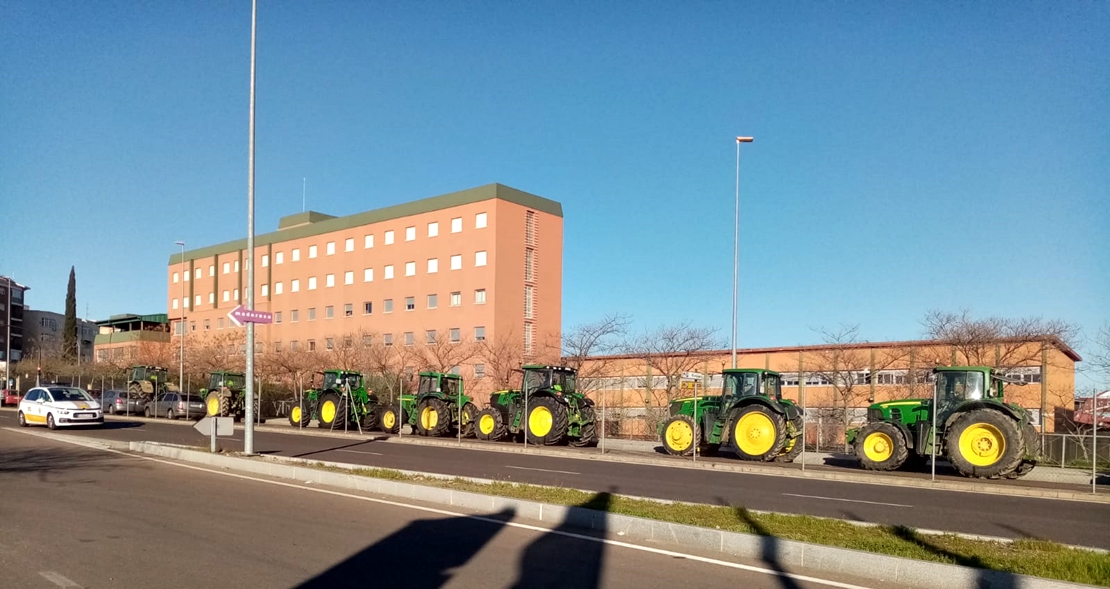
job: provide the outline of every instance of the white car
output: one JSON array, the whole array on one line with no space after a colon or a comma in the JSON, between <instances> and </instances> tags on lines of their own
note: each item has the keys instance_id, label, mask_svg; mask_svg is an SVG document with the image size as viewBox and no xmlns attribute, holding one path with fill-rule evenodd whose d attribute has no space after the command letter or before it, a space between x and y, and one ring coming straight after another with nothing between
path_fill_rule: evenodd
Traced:
<instances>
[{"instance_id":1,"label":"white car","mask_svg":"<svg viewBox=\"0 0 1110 589\"><path fill-rule=\"evenodd\" d=\"M102 424L104 420L101 405L82 389L62 386L44 386L31 389L20 402L18 408L18 420L21 427L29 425L45 425L51 429L67 426L90 424Z\"/></svg>"}]
</instances>

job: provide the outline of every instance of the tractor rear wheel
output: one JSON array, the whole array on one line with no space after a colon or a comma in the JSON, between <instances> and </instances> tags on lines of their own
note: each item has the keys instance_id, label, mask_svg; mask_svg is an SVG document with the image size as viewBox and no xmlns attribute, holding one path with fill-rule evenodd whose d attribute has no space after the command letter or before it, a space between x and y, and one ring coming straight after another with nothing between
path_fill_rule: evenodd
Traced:
<instances>
[{"instance_id":1,"label":"tractor rear wheel","mask_svg":"<svg viewBox=\"0 0 1110 589\"><path fill-rule=\"evenodd\" d=\"M786 443L785 420L783 416L760 404L752 404L735 411L730 424L731 442L736 453L742 459L756 461L771 461L782 452Z\"/></svg>"},{"instance_id":2,"label":"tractor rear wheel","mask_svg":"<svg viewBox=\"0 0 1110 589\"><path fill-rule=\"evenodd\" d=\"M403 415L402 411L397 404L390 404L381 412L380 426L381 430L386 433L395 434L400 431L401 424L405 422L407 416Z\"/></svg>"},{"instance_id":3,"label":"tractor rear wheel","mask_svg":"<svg viewBox=\"0 0 1110 589\"><path fill-rule=\"evenodd\" d=\"M700 429L694 423L691 416L680 414L672 417L665 423L662 430L661 441L664 449L669 455L686 456L691 455L696 444L700 442Z\"/></svg>"},{"instance_id":4,"label":"tractor rear wheel","mask_svg":"<svg viewBox=\"0 0 1110 589\"><path fill-rule=\"evenodd\" d=\"M335 430L342 430L345 426L348 420L348 413L346 401L338 394L333 392L328 392L321 396L318 403L319 411L318 420L318 424L320 428Z\"/></svg>"},{"instance_id":5,"label":"tractor rear wheel","mask_svg":"<svg viewBox=\"0 0 1110 589\"><path fill-rule=\"evenodd\" d=\"M432 437L439 437L446 436L449 432L452 422L450 408L444 400L434 397L430 397L418 403L416 430L421 435Z\"/></svg>"},{"instance_id":6,"label":"tractor rear wheel","mask_svg":"<svg viewBox=\"0 0 1110 589\"><path fill-rule=\"evenodd\" d=\"M525 427L528 442L537 445L557 445L565 440L568 428L568 416L567 407L552 397L537 397L528 408Z\"/></svg>"},{"instance_id":7,"label":"tractor rear wheel","mask_svg":"<svg viewBox=\"0 0 1110 589\"><path fill-rule=\"evenodd\" d=\"M787 424L787 436L784 448L782 453L775 457L775 462L786 463L792 463L796 457L800 455L804 448L804 417L800 415L798 417Z\"/></svg>"},{"instance_id":8,"label":"tractor rear wheel","mask_svg":"<svg viewBox=\"0 0 1110 589\"><path fill-rule=\"evenodd\" d=\"M1023 426L1022 430L1025 444L1025 456L1014 471L1004 476L1013 480L1024 476L1033 470L1041 456L1041 440L1039 434L1031 424L1028 423Z\"/></svg>"},{"instance_id":9,"label":"tractor rear wheel","mask_svg":"<svg viewBox=\"0 0 1110 589\"><path fill-rule=\"evenodd\" d=\"M307 427L310 421L312 412L308 401L303 400L298 404L293 406L290 411L289 418L290 425L294 427ZM239 421L239 416L237 413L234 420Z\"/></svg>"},{"instance_id":10,"label":"tractor rear wheel","mask_svg":"<svg viewBox=\"0 0 1110 589\"><path fill-rule=\"evenodd\" d=\"M475 436L475 424L479 412L477 408L473 403L468 402L463 405L460 417L459 427L461 428L461 435L465 438L470 438Z\"/></svg>"},{"instance_id":11,"label":"tractor rear wheel","mask_svg":"<svg viewBox=\"0 0 1110 589\"><path fill-rule=\"evenodd\" d=\"M128 391L129 395L134 396L140 396L143 392L141 386L137 383L132 383L128 385Z\"/></svg>"},{"instance_id":12,"label":"tractor rear wheel","mask_svg":"<svg viewBox=\"0 0 1110 589\"><path fill-rule=\"evenodd\" d=\"M909 453L905 438L900 430L894 425L884 422L872 422L861 429L856 438L855 447L855 453L862 467L867 470L886 471L892 471L901 467L906 463Z\"/></svg>"},{"instance_id":13,"label":"tractor rear wheel","mask_svg":"<svg viewBox=\"0 0 1110 589\"><path fill-rule=\"evenodd\" d=\"M1014 472L1019 466L1025 453L1025 443L1018 423L1007 415L992 409L975 409L959 415L949 429L945 442L946 457L961 474L968 477L996 479Z\"/></svg>"},{"instance_id":14,"label":"tractor rear wheel","mask_svg":"<svg viewBox=\"0 0 1110 589\"><path fill-rule=\"evenodd\" d=\"M580 416L582 420L579 430L579 436L568 440L569 445L575 447L592 447L597 445L598 441L596 415L593 406L588 404L583 404L580 411Z\"/></svg>"},{"instance_id":15,"label":"tractor rear wheel","mask_svg":"<svg viewBox=\"0 0 1110 589\"><path fill-rule=\"evenodd\" d=\"M507 432L507 429L502 415L500 411L493 407L488 407L478 412L475 422L476 424L474 429L476 437L481 440L492 441L497 441L503 439Z\"/></svg>"}]
</instances>

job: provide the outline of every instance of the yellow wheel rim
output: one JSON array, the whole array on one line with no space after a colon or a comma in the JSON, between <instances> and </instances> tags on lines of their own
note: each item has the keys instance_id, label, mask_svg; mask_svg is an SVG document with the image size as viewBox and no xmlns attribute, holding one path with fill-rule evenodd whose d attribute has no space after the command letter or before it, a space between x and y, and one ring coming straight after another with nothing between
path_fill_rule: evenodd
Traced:
<instances>
[{"instance_id":1,"label":"yellow wheel rim","mask_svg":"<svg viewBox=\"0 0 1110 589\"><path fill-rule=\"evenodd\" d=\"M421 423L424 429L429 430L435 428L438 423L438 413L432 406L426 406L421 413Z\"/></svg>"},{"instance_id":2,"label":"yellow wheel rim","mask_svg":"<svg viewBox=\"0 0 1110 589\"><path fill-rule=\"evenodd\" d=\"M214 396L207 399L207 412L209 416L214 416L218 415L220 407L219 399Z\"/></svg>"},{"instance_id":3,"label":"yellow wheel rim","mask_svg":"<svg viewBox=\"0 0 1110 589\"><path fill-rule=\"evenodd\" d=\"M1003 435L999 429L989 423L974 423L961 433L959 440L960 455L972 465L982 467L993 465L1001 459L1006 450L1005 440Z\"/></svg>"},{"instance_id":4,"label":"yellow wheel rim","mask_svg":"<svg viewBox=\"0 0 1110 589\"><path fill-rule=\"evenodd\" d=\"M529 430L534 436L540 437L544 437L551 431L553 423L553 418L550 411L547 407L539 406L531 410L528 420Z\"/></svg>"},{"instance_id":5,"label":"yellow wheel rim","mask_svg":"<svg viewBox=\"0 0 1110 589\"><path fill-rule=\"evenodd\" d=\"M324 423L332 423L335 421L337 410L336 404L332 401L328 399L321 408L320 417Z\"/></svg>"},{"instance_id":6,"label":"yellow wheel rim","mask_svg":"<svg viewBox=\"0 0 1110 589\"><path fill-rule=\"evenodd\" d=\"M292 421L297 423L301 422L303 413L302 412L302 408L299 406L294 406L291 411L291 417Z\"/></svg>"},{"instance_id":7,"label":"yellow wheel rim","mask_svg":"<svg viewBox=\"0 0 1110 589\"><path fill-rule=\"evenodd\" d=\"M494 429L495 425L495 420L492 416L487 414L488 415L482 415L479 420L479 429L482 433L487 435L492 433Z\"/></svg>"},{"instance_id":8,"label":"yellow wheel rim","mask_svg":"<svg viewBox=\"0 0 1110 589\"><path fill-rule=\"evenodd\" d=\"M761 412L754 411L746 414L738 420L733 433L739 447L744 453L754 456L764 455L770 451L774 444L777 432L774 424L769 417Z\"/></svg>"},{"instance_id":9,"label":"yellow wheel rim","mask_svg":"<svg viewBox=\"0 0 1110 589\"><path fill-rule=\"evenodd\" d=\"M392 429L396 422L396 417L394 411L386 411L383 415L382 419L382 423L386 429Z\"/></svg>"},{"instance_id":10,"label":"yellow wheel rim","mask_svg":"<svg viewBox=\"0 0 1110 589\"><path fill-rule=\"evenodd\" d=\"M675 420L668 425L665 431L666 444L675 451L683 452L690 448L693 442L693 429L687 422L679 420Z\"/></svg>"},{"instance_id":11,"label":"yellow wheel rim","mask_svg":"<svg viewBox=\"0 0 1110 589\"><path fill-rule=\"evenodd\" d=\"M894 443L890 436L882 432L873 432L864 439L863 448L865 456L872 461L881 463L891 458L894 450Z\"/></svg>"}]
</instances>

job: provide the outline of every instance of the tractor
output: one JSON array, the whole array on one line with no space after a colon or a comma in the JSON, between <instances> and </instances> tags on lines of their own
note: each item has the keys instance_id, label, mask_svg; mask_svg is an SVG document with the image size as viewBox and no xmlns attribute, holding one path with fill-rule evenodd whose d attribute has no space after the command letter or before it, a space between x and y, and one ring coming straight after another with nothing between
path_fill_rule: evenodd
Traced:
<instances>
[{"instance_id":1,"label":"tractor","mask_svg":"<svg viewBox=\"0 0 1110 589\"><path fill-rule=\"evenodd\" d=\"M354 423L364 431L378 428L380 405L377 395L364 388L362 373L343 370L329 370L316 373L314 386L305 392L300 403L292 408L290 415L290 424L299 427L307 426L313 417L318 420L318 427L333 430L345 430L349 424Z\"/></svg>"},{"instance_id":2,"label":"tractor","mask_svg":"<svg viewBox=\"0 0 1110 589\"><path fill-rule=\"evenodd\" d=\"M576 370L566 367L535 365L524 365L522 369L523 377L521 390L505 390L491 394L490 406L478 413L475 434L481 440L499 440L524 433L527 442L537 445L556 445L565 442L578 448L597 444L597 425L593 402L576 390Z\"/></svg>"},{"instance_id":3,"label":"tractor","mask_svg":"<svg viewBox=\"0 0 1110 589\"><path fill-rule=\"evenodd\" d=\"M135 365L131 367L128 382L128 394L139 396L148 401L167 392L178 392L178 386L167 381L167 368Z\"/></svg>"},{"instance_id":4,"label":"tractor","mask_svg":"<svg viewBox=\"0 0 1110 589\"><path fill-rule=\"evenodd\" d=\"M399 423L406 421L413 426L414 431L422 436L441 437L460 432L463 437L471 437L475 434L473 425L478 409L463 392L463 381L461 375L436 372L421 372L418 376L418 387L415 395L403 395L399 404L390 406L382 413L382 427L385 432L396 433ZM403 415L406 420L398 420L397 415Z\"/></svg>"},{"instance_id":5,"label":"tractor","mask_svg":"<svg viewBox=\"0 0 1110 589\"><path fill-rule=\"evenodd\" d=\"M994 372L992 368L978 365L934 368L936 409L934 414L933 398L890 401L872 404L868 409L868 423L863 428L848 430L847 437L863 469L886 471L923 464L933 454L948 460L961 475L974 478L1019 478L1035 468L1040 452L1039 439L1028 412L1018 405L1004 402L1004 383L1022 384Z\"/></svg>"},{"instance_id":6,"label":"tractor","mask_svg":"<svg viewBox=\"0 0 1110 589\"><path fill-rule=\"evenodd\" d=\"M731 442L733 450L742 459L756 461L792 462L802 451L803 416L794 402L781 397L781 376L776 372L759 369L725 369L723 375L724 384L722 395L677 399L670 403L670 417L660 425L658 431L664 450L671 455L715 454L723 444Z\"/></svg>"},{"instance_id":7,"label":"tractor","mask_svg":"<svg viewBox=\"0 0 1110 589\"><path fill-rule=\"evenodd\" d=\"M245 414L245 377L243 373L223 371L210 372L210 379L208 387L200 390L200 395L205 401L208 416L231 416L237 421L243 418Z\"/></svg>"}]
</instances>

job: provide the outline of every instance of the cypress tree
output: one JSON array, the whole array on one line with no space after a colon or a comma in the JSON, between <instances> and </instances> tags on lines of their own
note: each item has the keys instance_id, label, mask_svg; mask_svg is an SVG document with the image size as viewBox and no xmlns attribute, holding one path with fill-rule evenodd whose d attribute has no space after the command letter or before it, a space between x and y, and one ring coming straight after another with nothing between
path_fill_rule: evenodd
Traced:
<instances>
[{"instance_id":1,"label":"cypress tree","mask_svg":"<svg viewBox=\"0 0 1110 589\"><path fill-rule=\"evenodd\" d=\"M77 333L76 300L75 292L76 288L75 283L75 274L74 267L71 266L71 271L69 277L65 307L64 327L63 350L63 358L70 360L76 359Z\"/></svg>"}]
</instances>

